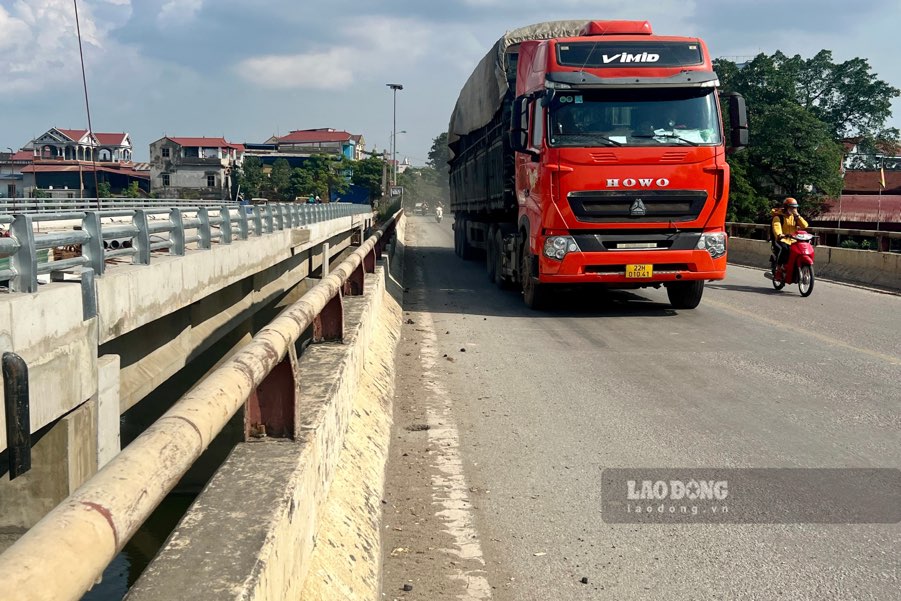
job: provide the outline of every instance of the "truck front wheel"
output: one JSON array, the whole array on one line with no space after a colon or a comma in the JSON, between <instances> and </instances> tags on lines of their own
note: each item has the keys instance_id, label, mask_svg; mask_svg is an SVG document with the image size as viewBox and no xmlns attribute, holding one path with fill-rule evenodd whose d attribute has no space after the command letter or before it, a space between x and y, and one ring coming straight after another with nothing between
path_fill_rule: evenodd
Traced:
<instances>
[{"instance_id":1,"label":"truck front wheel","mask_svg":"<svg viewBox=\"0 0 901 601\"><path fill-rule=\"evenodd\" d=\"M522 251L520 275L524 302L530 308L536 310L544 309L547 303L547 286L540 284L534 271L533 258L527 245L523 244Z\"/></svg>"},{"instance_id":2,"label":"truck front wheel","mask_svg":"<svg viewBox=\"0 0 901 601\"><path fill-rule=\"evenodd\" d=\"M666 285L667 295L672 306L676 309L695 309L699 304L703 295L704 285L704 280L693 280L695 281L674 282Z\"/></svg>"}]
</instances>

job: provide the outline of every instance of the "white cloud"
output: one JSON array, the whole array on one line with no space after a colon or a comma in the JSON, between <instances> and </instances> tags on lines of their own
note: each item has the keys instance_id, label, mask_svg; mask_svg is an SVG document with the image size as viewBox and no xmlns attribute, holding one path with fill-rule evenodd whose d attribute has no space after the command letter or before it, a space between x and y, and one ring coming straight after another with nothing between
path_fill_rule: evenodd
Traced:
<instances>
[{"instance_id":1,"label":"white cloud","mask_svg":"<svg viewBox=\"0 0 901 601\"><path fill-rule=\"evenodd\" d=\"M334 37L344 41L345 45L290 55L266 55L246 59L237 65L237 73L249 81L263 87L277 89L338 89L352 84L360 77L372 77L382 74L395 72L413 64L429 52L434 37L428 25L409 19L373 18L352 22Z\"/></svg>"},{"instance_id":2,"label":"white cloud","mask_svg":"<svg viewBox=\"0 0 901 601\"><path fill-rule=\"evenodd\" d=\"M171 26L184 24L194 19L203 6L203 0L166 0L162 6L159 14L157 18L160 26Z\"/></svg>"},{"instance_id":3,"label":"white cloud","mask_svg":"<svg viewBox=\"0 0 901 601\"><path fill-rule=\"evenodd\" d=\"M275 55L255 57L242 61L238 67L238 73L249 81L265 88L278 89L303 88L314 89L336 89L350 84L353 80L354 57L353 52L346 48L330 50L326 52L291 55Z\"/></svg>"}]
</instances>

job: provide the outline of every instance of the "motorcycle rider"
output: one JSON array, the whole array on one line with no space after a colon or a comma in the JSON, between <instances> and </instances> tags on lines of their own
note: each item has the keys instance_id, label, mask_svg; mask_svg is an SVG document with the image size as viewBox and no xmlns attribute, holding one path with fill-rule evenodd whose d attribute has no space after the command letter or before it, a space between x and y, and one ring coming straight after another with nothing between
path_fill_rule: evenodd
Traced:
<instances>
[{"instance_id":1,"label":"motorcycle rider","mask_svg":"<svg viewBox=\"0 0 901 601\"><path fill-rule=\"evenodd\" d=\"M436 219L439 223L441 221L443 214L443 208L441 204L439 203L436 207L435 212L436 215Z\"/></svg>"},{"instance_id":2,"label":"motorcycle rider","mask_svg":"<svg viewBox=\"0 0 901 601\"><path fill-rule=\"evenodd\" d=\"M773 242L776 264L786 264L791 244L796 242L791 237L799 231L808 227L808 222L798 213L798 203L795 198L787 197L784 201L782 207L772 210L772 226Z\"/></svg>"}]
</instances>

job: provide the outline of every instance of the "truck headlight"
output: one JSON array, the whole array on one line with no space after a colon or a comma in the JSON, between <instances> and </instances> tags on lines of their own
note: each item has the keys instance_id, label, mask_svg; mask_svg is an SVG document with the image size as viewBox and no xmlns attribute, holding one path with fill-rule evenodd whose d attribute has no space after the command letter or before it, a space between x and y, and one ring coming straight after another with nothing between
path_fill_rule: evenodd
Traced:
<instances>
[{"instance_id":1,"label":"truck headlight","mask_svg":"<svg viewBox=\"0 0 901 601\"><path fill-rule=\"evenodd\" d=\"M545 240L544 249L544 255L549 258L558 260L562 260L569 252L579 252L580 250L574 238L570 236L550 236Z\"/></svg>"},{"instance_id":2,"label":"truck headlight","mask_svg":"<svg viewBox=\"0 0 901 601\"><path fill-rule=\"evenodd\" d=\"M707 250L711 257L716 259L726 255L727 239L725 232L716 232L714 233L705 233L701 235L697 244L698 250Z\"/></svg>"}]
</instances>

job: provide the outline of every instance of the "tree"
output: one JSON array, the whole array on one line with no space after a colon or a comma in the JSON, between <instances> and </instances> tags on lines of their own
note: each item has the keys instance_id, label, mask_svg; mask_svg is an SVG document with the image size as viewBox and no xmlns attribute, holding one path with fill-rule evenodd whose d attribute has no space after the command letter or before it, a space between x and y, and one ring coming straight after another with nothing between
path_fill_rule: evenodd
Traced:
<instances>
[{"instance_id":1,"label":"tree","mask_svg":"<svg viewBox=\"0 0 901 601\"><path fill-rule=\"evenodd\" d=\"M819 212L825 198L840 196L843 183L841 173L842 149L833 139L828 125L816 118L810 111L795 103L784 101L759 111L753 133L754 141L748 152L748 172L757 192L777 197L792 196L806 203L805 213L814 215Z\"/></svg>"},{"instance_id":2,"label":"tree","mask_svg":"<svg viewBox=\"0 0 901 601\"><path fill-rule=\"evenodd\" d=\"M790 195L806 201L805 214L816 214L826 197L840 195L842 187L841 168L842 150L838 143L843 137L853 134L869 139L896 140L898 131L885 128L885 122L890 116L890 102L900 92L875 77L865 59L855 59L839 64L833 63L831 52L823 50L811 59L804 59L798 55L789 57L778 51L771 55L761 54L742 66L720 58L714 64L724 92L740 92L748 103L751 145L746 151L732 154L728 159L732 171L729 218L736 221L757 220L767 216L773 200Z\"/></svg>"},{"instance_id":3,"label":"tree","mask_svg":"<svg viewBox=\"0 0 901 601\"><path fill-rule=\"evenodd\" d=\"M242 168L238 176L238 181L240 188L242 194L247 198L259 197L264 177L261 160L257 157L251 156L245 158Z\"/></svg>"},{"instance_id":4,"label":"tree","mask_svg":"<svg viewBox=\"0 0 901 601\"><path fill-rule=\"evenodd\" d=\"M385 162L381 158L373 156L356 162L353 166L353 174L351 180L353 184L366 188L369 193L371 201L375 201L381 198L383 194L382 181L385 166Z\"/></svg>"},{"instance_id":5,"label":"tree","mask_svg":"<svg viewBox=\"0 0 901 601\"><path fill-rule=\"evenodd\" d=\"M314 181L310 172L302 168L294 168L290 177L290 188L291 194L294 198L316 194Z\"/></svg>"},{"instance_id":6,"label":"tree","mask_svg":"<svg viewBox=\"0 0 901 601\"><path fill-rule=\"evenodd\" d=\"M448 146L448 141L447 132L443 132L434 138L432 146L428 153L428 165L431 167L440 171L446 171L449 169L448 164L450 157L450 152Z\"/></svg>"},{"instance_id":7,"label":"tree","mask_svg":"<svg viewBox=\"0 0 901 601\"><path fill-rule=\"evenodd\" d=\"M110 198L112 194L111 189L109 182L105 181L100 181L97 186L97 194L99 198Z\"/></svg>"},{"instance_id":8,"label":"tree","mask_svg":"<svg viewBox=\"0 0 901 601\"><path fill-rule=\"evenodd\" d=\"M123 196L127 198L139 198L142 196L142 192L137 181L132 181L123 191Z\"/></svg>"},{"instance_id":9,"label":"tree","mask_svg":"<svg viewBox=\"0 0 901 601\"><path fill-rule=\"evenodd\" d=\"M290 195L291 181L292 171L290 165L286 159L280 158L273 162L272 170L270 174L270 185L276 198L287 200Z\"/></svg>"}]
</instances>

